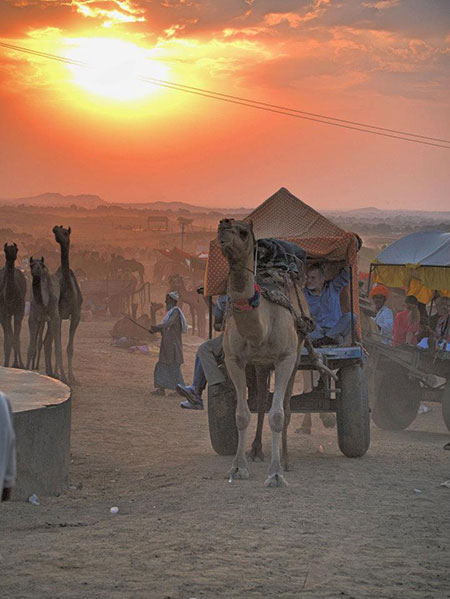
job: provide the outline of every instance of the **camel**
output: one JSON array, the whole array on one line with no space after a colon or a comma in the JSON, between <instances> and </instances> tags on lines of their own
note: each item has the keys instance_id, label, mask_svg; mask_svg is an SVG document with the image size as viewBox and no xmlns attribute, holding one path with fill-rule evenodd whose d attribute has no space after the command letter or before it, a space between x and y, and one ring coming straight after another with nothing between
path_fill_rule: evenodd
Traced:
<instances>
[{"instance_id":1,"label":"camel","mask_svg":"<svg viewBox=\"0 0 450 599\"><path fill-rule=\"evenodd\" d=\"M144 283L144 265L134 259L126 259L122 256L116 254L112 254L110 263L109 268L111 274L115 274L120 271L124 272L137 273L139 277L139 284L141 287Z\"/></svg>"},{"instance_id":2,"label":"camel","mask_svg":"<svg viewBox=\"0 0 450 599\"><path fill-rule=\"evenodd\" d=\"M12 366L14 368L24 368L21 355L20 340L20 334L25 307L26 285L25 275L18 269L14 265L17 258L18 248L16 244L9 245L5 242L4 249L6 260L5 267L0 270L0 320L4 333L4 367L9 366L11 348L14 348L14 360Z\"/></svg>"},{"instance_id":3,"label":"camel","mask_svg":"<svg viewBox=\"0 0 450 599\"><path fill-rule=\"evenodd\" d=\"M60 289L60 281L57 275L50 275L42 257L38 259L30 258L30 266L32 278L32 283L29 322L30 338L27 357L27 369L32 368L36 361L36 355L45 323L47 323L47 331L44 342L46 373L53 377L59 374L60 381L67 382L63 366L61 343L61 321L59 311ZM52 368L52 345L53 341L55 345L55 372Z\"/></svg>"},{"instance_id":4,"label":"camel","mask_svg":"<svg viewBox=\"0 0 450 599\"><path fill-rule=\"evenodd\" d=\"M206 336L206 321L207 307L201 296L194 290L188 290L182 277L177 274L169 276L169 291L177 291L180 297L179 304L181 306L185 303L189 305L192 321L192 334L195 335L195 330L197 327L198 335L204 337Z\"/></svg>"},{"instance_id":5,"label":"camel","mask_svg":"<svg viewBox=\"0 0 450 599\"><path fill-rule=\"evenodd\" d=\"M272 457L265 485L269 487L287 486L282 465L288 469L287 430L290 419L290 400L304 340L303 334L299 333L291 311L280 305L272 302L261 295L256 284L254 270L255 240L252 223L231 219L222 219L218 228L218 238L221 249L229 264L230 269L227 288L231 306L231 314L226 320L223 342L224 357L228 373L235 387L237 400L236 423L239 435L237 452L229 473L230 479L247 479L249 475L245 450L247 434L251 414L246 399L246 365L251 364L265 368L273 368L275 372L275 381L272 405L268 417L272 435ZM305 314L310 314L303 293L298 290L300 300ZM282 441L282 453L280 458L280 437Z\"/></svg>"},{"instance_id":6,"label":"camel","mask_svg":"<svg viewBox=\"0 0 450 599\"><path fill-rule=\"evenodd\" d=\"M165 306L162 303L150 302L150 316L146 314L142 314L138 319L134 318L137 324L135 324L129 317L124 316L115 323L110 333L114 341L123 337L127 337L130 341L131 345L136 345L141 341L147 341L152 338L156 338L158 335L149 333L149 328L157 324L156 317L157 312ZM145 331L142 327L146 329Z\"/></svg>"},{"instance_id":7,"label":"camel","mask_svg":"<svg viewBox=\"0 0 450 599\"><path fill-rule=\"evenodd\" d=\"M61 265L56 272L56 276L59 280L60 289L59 302L59 316L61 321L70 319L69 338L67 347L68 365L68 375L70 384L75 384L76 380L74 376L72 367L74 339L76 330L80 321L83 298L75 275L69 266L69 252L71 228L66 229L62 226L54 226L53 231L56 242L60 245L61 251Z\"/></svg>"}]
</instances>

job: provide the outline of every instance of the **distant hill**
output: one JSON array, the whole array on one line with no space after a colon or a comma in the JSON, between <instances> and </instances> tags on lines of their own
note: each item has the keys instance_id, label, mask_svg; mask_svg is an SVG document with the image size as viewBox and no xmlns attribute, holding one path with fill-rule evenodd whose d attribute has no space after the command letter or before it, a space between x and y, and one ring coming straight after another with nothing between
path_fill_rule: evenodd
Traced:
<instances>
[{"instance_id":1,"label":"distant hill","mask_svg":"<svg viewBox=\"0 0 450 599\"><path fill-rule=\"evenodd\" d=\"M178 201L157 201L153 202L133 203L114 203L110 205L128 208L146 210L151 210L166 211L171 210L172 212L185 211L196 213L206 213L210 212L229 213L237 214L238 213L249 213L252 209L243 207L237 208L212 207L198 206Z\"/></svg>"},{"instance_id":2,"label":"distant hill","mask_svg":"<svg viewBox=\"0 0 450 599\"><path fill-rule=\"evenodd\" d=\"M22 205L41 207L69 207L74 204L78 207L88 208L93 209L102 205L108 205L108 203L106 202L97 195L86 194L76 195L67 195L65 196L59 193L48 192L36 196L4 199L5 198L0 198L0 205Z\"/></svg>"}]
</instances>

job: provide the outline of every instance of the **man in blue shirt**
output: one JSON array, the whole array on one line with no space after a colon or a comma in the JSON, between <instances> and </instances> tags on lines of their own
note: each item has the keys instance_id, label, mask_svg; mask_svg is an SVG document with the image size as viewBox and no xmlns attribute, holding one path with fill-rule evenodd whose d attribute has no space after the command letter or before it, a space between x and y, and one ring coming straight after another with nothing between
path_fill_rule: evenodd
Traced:
<instances>
[{"instance_id":1,"label":"man in blue shirt","mask_svg":"<svg viewBox=\"0 0 450 599\"><path fill-rule=\"evenodd\" d=\"M310 335L314 346L333 344L343 344L350 333L352 320L351 313L342 313L340 302L341 291L349 284L350 276L344 267L332 280L327 281L325 273L321 265L315 264L308 270L305 290L305 294L309 307L311 315L315 322L316 326L314 330ZM353 314L353 321L356 322L356 316Z\"/></svg>"}]
</instances>

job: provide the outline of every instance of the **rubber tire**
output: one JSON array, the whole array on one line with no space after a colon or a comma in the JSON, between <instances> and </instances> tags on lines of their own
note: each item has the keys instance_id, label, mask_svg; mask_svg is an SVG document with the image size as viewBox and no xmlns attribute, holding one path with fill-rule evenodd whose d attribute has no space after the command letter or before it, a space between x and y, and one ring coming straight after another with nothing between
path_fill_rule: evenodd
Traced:
<instances>
[{"instance_id":1,"label":"rubber tire","mask_svg":"<svg viewBox=\"0 0 450 599\"><path fill-rule=\"evenodd\" d=\"M406 429L415 419L420 405L421 397L421 391L419 385L409 380L405 371L400 371L392 372L388 371L378 371L377 375L382 376L377 386L372 411L372 418L375 424L380 428L386 430L398 431Z\"/></svg>"},{"instance_id":2,"label":"rubber tire","mask_svg":"<svg viewBox=\"0 0 450 599\"><path fill-rule=\"evenodd\" d=\"M238 443L238 432L235 419L236 403L235 391L233 385L229 381L213 385L208 387L208 417L210 437L211 443L214 450L217 454L225 456L236 454Z\"/></svg>"},{"instance_id":3,"label":"rubber tire","mask_svg":"<svg viewBox=\"0 0 450 599\"><path fill-rule=\"evenodd\" d=\"M443 419L448 430L450 431L450 383L449 381L443 391L442 398L442 411Z\"/></svg>"},{"instance_id":4,"label":"rubber tire","mask_svg":"<svg viewBox=\"0 0 450 599\"><path fill-rule=\"evenodd\" d=\"M341 391L337 396L336 412L338 443L340 449L345 456L350 458L363 456L367 451L370 445L370 416L368 398L366 374L359 364L354 364L341 368L338 374L338 387Z\"/></svg>"}]
</instances>

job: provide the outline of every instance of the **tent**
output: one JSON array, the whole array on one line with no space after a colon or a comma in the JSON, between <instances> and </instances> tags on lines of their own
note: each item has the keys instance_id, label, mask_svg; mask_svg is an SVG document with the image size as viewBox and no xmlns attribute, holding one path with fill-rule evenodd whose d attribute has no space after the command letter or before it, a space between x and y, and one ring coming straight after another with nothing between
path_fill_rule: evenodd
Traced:
<instances>
[{"instance_id":1,"label":"tent","mask_svg":"<svg viewBox=\"0 0 450 599\"><path fill-rule=\"evenodd\" d=\"M428 303L432 298L436 290L442 295L450 296L450 233L438 231L421 231L406 236L396 241L381 251L371 266L374 281L396 288L404 288L408 294L413 295L422 303Z\"/></svg>"},{"instance_id":2,"label":"tent","mask_svg":"<svg viewBox=\"0 0 450 599\"><path fill-rule=\"evenodd\" d=\"M357 253L361 245L361 241L357 234L346 232L282 187L243 219L253 221L253 227L256 238L274 237L293 242L305 249L309 260L338 261L344 260L353 266L354 288L358 289L357 280L356 263ZM210 243L210 250L205 275L205 295L216 295L225 293L228 274L228 264L220 249L217 238Z\"/></svg>"}]
</instances>

